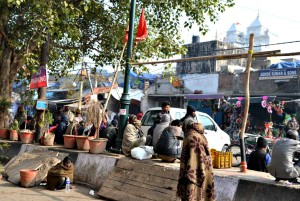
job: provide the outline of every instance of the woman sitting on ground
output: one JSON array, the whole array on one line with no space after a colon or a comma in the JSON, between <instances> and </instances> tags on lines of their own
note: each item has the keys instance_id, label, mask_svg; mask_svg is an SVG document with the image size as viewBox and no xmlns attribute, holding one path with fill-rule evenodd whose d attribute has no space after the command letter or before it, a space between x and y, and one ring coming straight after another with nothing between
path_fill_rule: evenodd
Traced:
<instances>
[{"instance_id":1,"label":"woman sitting on ground","mask_svg":"<svg viewBox=\"0 0 300 201\"><path fill-rule=\"evenodd\" d=\"M183 142L179 139L183 139L184 133L183 135L182 128L182 122L179 120L172 120L171 125L163 130L162 134L159 139L154 150L158 154L158 158L162 159L163 162L175 162L176 158L180 158L182 149L181 143Z\"/></svg>"},{"instance_id":2,"label":"woman sitting on ground","mask_svg":"<svg viewBox=\"0 0 300 201\"><path fill-rule=\"evenodd\" d=\"M48 171L47 180L48 189L51 190L59 190L65 188L66 183L66 179L69 178L71 183L73 183L74 173L74 166L71 158L67 156L68 157L65 157L63 161L54 166Z\"/></svg>"}]
</instances>

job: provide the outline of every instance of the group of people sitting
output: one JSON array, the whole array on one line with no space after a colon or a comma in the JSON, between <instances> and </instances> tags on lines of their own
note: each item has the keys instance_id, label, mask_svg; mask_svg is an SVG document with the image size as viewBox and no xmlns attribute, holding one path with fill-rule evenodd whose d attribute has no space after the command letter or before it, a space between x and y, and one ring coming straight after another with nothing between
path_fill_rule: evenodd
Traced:
<instances>
[{"instance_id":1,"label":"group of people sitting","mask_svg":"<svg viewBox=\"0 0 300 201\"><path fill-rule=\"evenodd\" d=\"M125 128L123 136L122 150L125 156L130 156L130 153L133 148L146 145L153 146L155 152L160 159L165 162L173 162L181 156L182 150L182 144L184 136L184 132L186 132L187 122L194 119L196 110L191 106L187 106L187 113L184 118L180 119L172 120L169 110L170 110L170 102L163 102L161 106L162 110L157 116L154 120L154 124L148 130L147 134L144 134L141 130L141 123L134 114L129 116L128 124Z\"/></svg>"},{"instance_id":2,"label":"group of people sitting","mask_svg":"<svg viewBox=\"0 0 300 201\"><path fill-rule=\"evenodd\" d=\"M296 183L300 183L297 179L300 175L300 160L299 155L297 159L296 155L300 153L300 145L298 136L298 132L296 130L290 129L287 133L285 138L281 138L274 143L272 151L272 159L268 151L268 143L266 139L262 137L258 138L255 151L251 152L248 163L248 169L257 171L268 172L277 179L275 181L283 180L287 180Z\"/></svg>"}]
</instances>

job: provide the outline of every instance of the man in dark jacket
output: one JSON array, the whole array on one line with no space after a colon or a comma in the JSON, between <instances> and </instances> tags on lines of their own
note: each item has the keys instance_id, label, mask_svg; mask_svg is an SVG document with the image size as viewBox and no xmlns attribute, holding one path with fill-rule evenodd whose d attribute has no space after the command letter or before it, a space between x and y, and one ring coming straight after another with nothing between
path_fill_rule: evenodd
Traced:
<instances>
[{"instance_id":1,"label":"man in dark jacket","mask_svg":"<svg viewBox=\"0 0 300 201\"><path fill-rule=\"evenodd\" d=\"M106 149L109 149L116 146L116 142L118 133L118 121L116 120L112 120L110 125L105 129L102 136L100 137L106 138L108 139L106 147Z\"/></svg>"},{"instance_id":2,"label":"man in dark jacket","mask_svg":"<svg viewBox=\"0 0 300 201\"><path fill-rule=\"evenodd\" d=\"M61 118L61 120L58 125L55 131L55 142L58 144L64 144L64 139L63 135L66 134L66 131L68 127L68 116L64 115Z\"/></svg>"},{"instance_id":3,"label":"man in dark jacket","mask_svg":"<svg viewBox=\"0 0 300 201\"><path fill-rule=\"evenodd\" d=\"M262 137L259 137L257 141L256 150L250 153L248 164L248 169L258 171L267 172L267 165L270 163L271 159L270 155L267 153L266 152L268 143L266 139Z\"/></svg>"},{"instance_id":4,"label":"man in dark jacket","mask_svg":"<svg viewBox=\"0 0 300 201\"><path fill-rule=\"evenodd\" d=\"M158 158L162 159L163 162L173 162L177 159L175 158L180 158L182 149L181 143L182 143L180 139L183 139L183 133L181 128L182 124L179 120L175 120L171 122L171 125L164 129L158 141L154 150L158 154Z\"/></svg>"},{"instance_id":5,"label":"man in dark jacket","mask_svg":"<svg viewBox=\"0 0 300 201\"><path fill-rule=\"evenodd\" d=\"M187 123L190 119L194 120L196 116L196 109L192 106L188 105L190 106L187 106L187 112L185 116L181 119L180 120L183 124L182 128L183 132L186 132Z\"/></svg>"}]
</instances>

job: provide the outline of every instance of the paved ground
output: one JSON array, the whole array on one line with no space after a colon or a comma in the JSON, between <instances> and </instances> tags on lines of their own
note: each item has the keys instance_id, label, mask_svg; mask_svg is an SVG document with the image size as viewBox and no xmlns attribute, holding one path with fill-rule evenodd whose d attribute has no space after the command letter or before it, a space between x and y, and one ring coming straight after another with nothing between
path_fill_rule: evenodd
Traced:
<instances>
[{"instance_id":1,"label":"paved ground","mask_svg":"<svg viewBox=\"0 0 300 201\"><path fill-rule=\"evenodd\" d=\"M69 193L65 193L65 191L64 190L58 191L51 191L47 190L44 186L40 186L29 188L24 188L13 184L3 179L0 179L0 201L97 201L95 200L100 201L99 197L89 195L90 188L83 186L75 184L72 186L74 187ZM97 192L95 190L95 196Z\"/></svg>"}]
</instances>

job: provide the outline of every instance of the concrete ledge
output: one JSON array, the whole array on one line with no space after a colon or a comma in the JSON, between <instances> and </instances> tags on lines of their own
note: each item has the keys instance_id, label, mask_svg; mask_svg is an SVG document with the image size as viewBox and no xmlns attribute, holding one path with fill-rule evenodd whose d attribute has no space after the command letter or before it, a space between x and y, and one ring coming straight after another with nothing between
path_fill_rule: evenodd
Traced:
<instances>
[{"instance_id":1,"label":"concrete ledge","mask_svg":"<svg viewBox=\"0 0 300 201\"><path fill-rule=\"evenodd\" d=\"M236 201L290 201L299 201L300 199L300 190L295 188L291 188L287 186L272 185L264 183L257 182L246 180L240 179L242 180L239 180L238 188L237 189L233 200Z\"/></svg>"},{"instance_id":2,"label":"concrete ledge","mask_svg":"<svg viewBox=\"0 0 300 201\"><path fill-rule=\"evenodd\" d=\"M141 161L119 155L107 153L103 154L90 154L84 151L65 149L61 146L48 147L39 145L23 144L16 142L6 141L11 145L9 149L1 151L0 154L5 156L11 159L20 152L57 151L62 153L68 153L73 158L75 165L75 181L87 184L105 192L111 192L110 199L117 200L121 200L114 197L117 192L120 198L124 195L120 192L124 189L124 184L131 188L129 185L134 185L134 191L139 191L139 188L148 188L147 193L150 187L156 191L169 191L170 196L175 194L179 170L179 162L173 164L163 163L159 160L147 160ZM248 170L248 173L241 173L238 168L232 168L228 169L214 169L215 179L216 201L276 201L298 201L300 197L300 185L289 185L285 182L275 182L273 177L267 173L252 171ZM117 167L116 166L120 160L126 160L128 165ZM171 188L162 189L158 187L166 182ZM129 197L135 196L128 191L125 191ZM110 174L111 176L109 183L105 184ZM144 200L135 194L138 201ZM131 175L125 175L124 170L131 173ZM132 176L139 172L139 177ZM116 177L112 173L119 178L116 184ZM117 191L112 190L116 187ZM132 183L134 180L137 184ZM153 183L157 180L157 184ZM143 185L139 185L142 181Z\"/></svg>"}]
</instances>

